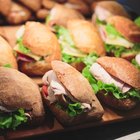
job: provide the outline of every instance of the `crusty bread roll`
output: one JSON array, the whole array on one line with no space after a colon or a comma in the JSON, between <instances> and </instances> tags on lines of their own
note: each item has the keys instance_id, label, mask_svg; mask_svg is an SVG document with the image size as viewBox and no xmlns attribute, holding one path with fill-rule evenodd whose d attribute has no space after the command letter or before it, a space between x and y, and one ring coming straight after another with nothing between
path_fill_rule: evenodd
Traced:
<instances>
[{"instance_id":1,"label":"crusty bread roll","mask_svg":"<svg viewBox=\"0 0 140 140\"><path fill-rule=\"evenodd\" d=\"M39 10L41 6L41 1L43 0L19 0L20 2L30 9L34 11L35 11Z\"/></svg>"},{"instance_id":2,"label":"crusty bread roll","mask_svg":"<svg viewBox=\"0 0 140 140\"><path fill-rule=\"evenodd\" d=\"M104 20L106 21L109 17L117 15L129 18L129 16L127 12L125 10L122 5L115 1L99 1L101 2L96 2L96 6L93 2L92 10L95 12L92 17L92 20L95 24L96 22L96 18L101 19L99 20Z\"/></svg>"},{"instance_id":3,"label":"crusty bread roll","mask_svg":"<svg viewBox=\"0 0 140 140\"><path fill-rule=\"evenodd\" d=\"M77 11L73 9L65 7L65 6L58 4L56 4L52 9L50 12L50 21L59 25L61 25L66 27L67 21L71 19L84 19L84 17Z\"/></svg>"},{"instance_id":4,"label":"crusty bread roll","mask_svg":"<svg viewBox=\"0 0 140 140\"><path fill-rule=\"evenodd\" d=\"M25 7L19 4L12 1L12 3L10 11L6 18L9 23L14 24L20 24L30 19L31 15L31 12Z\"/></svg>"},{"instance_id":5,"label":"crusty bread roll","mask_svg":"<svg viewBox=\"0 0 140 140\"><path fill-rule=\"evenodd\" d=\"M10 12L12 5L12 1L10 0L0 0L0 13L4 15L4 16L8 16L8 15Z\"/></svg>"},{"instance_id":6,"label":"crusty bread roll","mask_svg":"<svg viewBox=\"0 0 140 140\"><path fill-rule=\"evenodd\" d=\"M45 102L46 102L50 109L54 114L57 119L64 125L70 125L79 124L88 121L96 120L97 119L101 119L102 116L104 111L101 105L93 92L93 91L89 83L86 78L83 77L80 72L79 72L74 68L66 63L59 61L52 61L52 68L56 75L58 79L69 92L73 99L77 101L77 102L90 104L92 106L91 110L88 111L76 116L77 117L70 117L66 112L61 109L56 107L56 103L54 103L50 104L50 103L46 96L42 93ZM80 84L80 89L79 87Z\"/></svg>"},{"instance_id":7,"label":"crusty bread roll","mask_svg":"<svg viewBox=\"0 0 140 140\"><path fill-rule=\"evenodd\" d=\"M101 55L105 55L105 51L104 44L96 28L91 22L79 19L72 19L74 20L69 20L67 24L67 27L71 35L76 47L77 48L81 51L88 54L89 53L98 53L96 54L103 56Z\"/></svg>"},{"instance_id":8,"label":"crusty bread roll","mask_svg":"<svg viewBox=\"0 0 140 140\"><path fill-rule=\"evenodd\" d=\"M0 105L4 107L9 110L16 110L20 108L24 109L26 113L27 112L30 112L31 120L29 121L33 122L32 121L36 124L38 124L43 121L44 117L44 109L42 101L40 92L38 86L28 77L24 74L14 69L0 67L0 100L1 104Z\"/></svg>"},{"instance_id":9,"label":"crusty bread roll","mask_svg":"<svg viewBox=\"0 0 140 140\"><path fill-rule=\"evenodd\" d=\"M43 61L27 62L21 62L19 69L23 72L29 75L42 75L47 71L51 69L51 64L50 64L52 60L61 60L61 50L57 39L55 35L51 32L48 27L38 22L27 22L25 26L25 31L23 35L23 42L24 46L29 49L32 53L38 56L40 56L44 57L44 59Z\"/></svg>"},{"instance_id":10,"label":"crusty bread roll","mask_svg":"<svg viewBox=\"0 0 140 140\"><path fill-rule=\"evenodd\" d=\"M17 69L17 65L16 58L14 57L12 48L10 46L7 41L0 36L0 66L4 66L8 64L9 65L13 68Z\"/></svg>"},{"instance_id":11,"label":"crusty bread roll","mask_svg":"<svg viewBox=\"0 0 140 140\"><path fill-rule=\"evenodd\" d=\"M140 71L131 64L131 63L124 59L120 58L113 57L109 57L105 56L106 57L101 57L97 59L97 63L98 63L111 75L122 81L131 86L139 90L140 88ZM97 94L97 95L99 98L100 99L108 105L114 107L112 108L116 108L120 110L128 110L133 108L137 105L138 101L138 100L133 98L121 99L120 100L116 98L110 92L108 95L104 95L104 92L102 91Z\"/></svg>"},{"instance_id":12,"label":"crusty bread roll","mask_svg":"<svg viewBox=\"0 0 140 140\"><path fill-rule=\"evenodd\" d=\"M114 16L109 18L108 17L107 22L113 25L120 34L130 41L134 43L140 43L140 27L137 26L134 22L127 18L120 16Z\"/></svg>"}]
</instances>

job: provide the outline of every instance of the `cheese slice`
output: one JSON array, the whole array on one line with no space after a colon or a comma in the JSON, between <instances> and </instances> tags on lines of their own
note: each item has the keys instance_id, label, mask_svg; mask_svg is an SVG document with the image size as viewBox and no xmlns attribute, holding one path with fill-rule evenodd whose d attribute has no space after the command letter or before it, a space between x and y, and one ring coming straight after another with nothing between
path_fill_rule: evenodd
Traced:
<instances>
[{"instance_id":1,"label":"cheese slice","mask_svg":"<svg viewBox=\"0 0 140 140\"><path fill-rule=\"evenodd\" d=\"M24 53L20 50L18 45L17 44L14 48L15 51L30 57L37 61L39 61L41 58L41 56L34 55L32 52L25 53L27 54Z\"/></svg>"}]
</instances>

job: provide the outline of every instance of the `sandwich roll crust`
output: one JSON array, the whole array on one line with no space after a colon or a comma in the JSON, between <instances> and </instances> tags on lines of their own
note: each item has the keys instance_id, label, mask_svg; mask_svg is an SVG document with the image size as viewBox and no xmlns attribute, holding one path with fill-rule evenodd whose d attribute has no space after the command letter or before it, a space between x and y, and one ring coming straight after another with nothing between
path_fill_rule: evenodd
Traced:
<instances>
[{"instance_id":1,"label":"sandwich roll crust","mask_svg":"<svg viewBox=\"0 0 140 140\"><path fill-rule=\"evenodd\" d=\"M65 27L66 27L68 20L73 19L84 19L84 17L79 12L75 10L64 6L59 4L55 4L55 5L50 12L50 20L54 23L59 24L57 25L61 25Z\"/></svg>"},{"instance_id":2,"label":"sandwich roll crust","mask_svg":"<svg viewBox=\"0 0 140 140\"><path fill-rule=\"evenodd\" d=\"M0 35L0 66L3 66L8 64L9 65L13 68L17 69L17 63L15 57L14 57L12 49L6 40L4 40Z\"/></svg>"},{"instance_id":3,"label":"sandwich roll crust","mask_svg":"<svg viewBox=\"0 0 140 140\"><path fill-rule=\"evenodd\" d=\"M120 58L110 57L104 56L106 57L101 57L97 59L97 62L110 74L124 82L133 87L137 89L140 89L140 71L136 68L129 62L127 60Z\"/></svg>"},{"instance_id":4,"label":"sandwich roll crust","mask_svg":"<svg viewBox=\"0 0 140 140\"><path fill-rule=\"evenodd\" d=\"M59 44L55 35L51 32L48 27L38 22L27 22L25 26L25 30L23 36L23 43L27 48L31 50L31 52L37 55L42 56L52 55L54 53L54 49L57 53L57 51L60 52L60 49Z\"/></svg>"},{"instance_id":5,"label":"sandwich roll crust","mask_svg":"<svg viewBox=\"0 0 140 140\"><path fill-rule=\"evenodd\" d=\"M93 24L88 21L76 19L72 20L69 20L67 25L68 29L69 30L72 37L75 43L75 46L80 50L85 53L94 53L92 52L98 53L96 54L103 56L101 55L105 55L105 51L104 44L96 28Z\"/></svg>"}]
</instances>

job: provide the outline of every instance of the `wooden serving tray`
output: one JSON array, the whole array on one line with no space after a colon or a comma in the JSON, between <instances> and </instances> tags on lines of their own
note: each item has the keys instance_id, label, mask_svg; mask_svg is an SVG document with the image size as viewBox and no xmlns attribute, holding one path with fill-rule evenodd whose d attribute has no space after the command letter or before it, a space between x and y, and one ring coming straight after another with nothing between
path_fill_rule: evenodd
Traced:
<instances>
[{"instance_id":1,"label":"wooden serving tray","mask_svg":"<svg viewBox=\"0 0 140 140\"><path fill-rule=\"evenodd\" d=\"M46 118L45 122L40 126L32 128L19 128L18 130L12 131L7 132L4 137L7 139L18 139L35 136L39 135L52 133L57 132L61 132L75 130L83 128L93 127L101 125L110 124L108 123L113 123L121 121L129 120L131 119L140 118L140 110L138 105L135 109L134 109L130 111L125 111L127 112L122 111L114 110L104 105L103 104L105 112L102 118L102 120L98 121L90 122L79 125L74 126L70 127L65 127L63 126L50 114L47 115Z\"/></svg>"}]
</instances>

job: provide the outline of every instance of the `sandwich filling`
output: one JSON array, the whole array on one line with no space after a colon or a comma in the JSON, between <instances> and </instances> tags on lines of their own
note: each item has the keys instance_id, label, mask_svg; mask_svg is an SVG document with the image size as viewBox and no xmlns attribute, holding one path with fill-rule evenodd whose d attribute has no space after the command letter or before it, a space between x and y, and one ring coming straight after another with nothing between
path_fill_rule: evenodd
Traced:
<instances>
[{"instance_id":1,"label":"sandwich filling","mask_svg":"<svg viewBox=\"0 0 140 140\"><path fill-rule=\"evenodd\" d=\"M82 74L87 78L93 89L96 94L97 94L103 91L105 97L106 96L109 94L110 94L116 98L120 100L123 99L130 98L134 98L138 100L140 100L140 90L134 88L126 83L115 77L111 75L99 64L95 62L91 65L88 65L83 69Z\"/></svg>"},{"instance_id":2,"label":"sandwich filling","mask_svg":"<svg viewBox=\"0 0 140 140\"><path fill-rule=\"evenodd\" d=\"M46 98L50 103L51 104L55 104L56 106L57 107L65 111L69 116L74 117L84 112L86 112L90 110L92 109L90 108L92 108L90 104L86 103L82 103L75 99L70 93L62 84L58 79L54 71L52 70L48 72L43 76L43 81L44 85L42 89L42 91L46 97Z\"/></svg>"},{"instance_id":3,"label":"sandwich filling","mask_svg":"<svg viewBox=\"0 0 140 140\"><path fill-rule=\"evenodd\" d=\"M27 62L31 62L40 61L44 60L44 57L37 55L33 54L30 49L27 48L23 43L23 39L22 38L25 30L25 26L23 26L17 31L16 35L17 41L16 47L15 45L14 50L15 51L17 56L17 60L19 60Z\"/></svg>"},{"instance_id":4,"label":"sandwich filling","mask_svg":"<svg viewBox=\"0 0 140 140\"><path fill-rule=\"evenodd\" d=\"M25 113L24 109L21 108L17 110L10 110L5 107L1 106L0 107L0 129L13 129L15 130L19 125L27 122L29 116L31 119L31 117L29 113Z\"/></svg>"},{"instance_id":5,"label":"sandwich filling","mask_svg":"<svg viewBox=\"0 0 140 140\"><path fill-rule=\"evenodd\" d=\"M105 43L105 47L108 54L112 55L112 54L117 57L120 57L130 55L135 55L139 53L140 53L140 44L136 43L133 43L128 40L118 32L114 26L101 20L97 18L96 20L97 26L98 24L100 34L102 38Z\"/></svg>"},{"instance_id":6,"label":"sandwich filling","mask_svg":"<svg viewBox=\"0 0 140 140\"><path fill-rule=\"evenodd\" d=\"M137 68L140 70L140 54L137 54L135 57L135 59L132 59L132 64Z\"/></svg>"}]
</instances>

